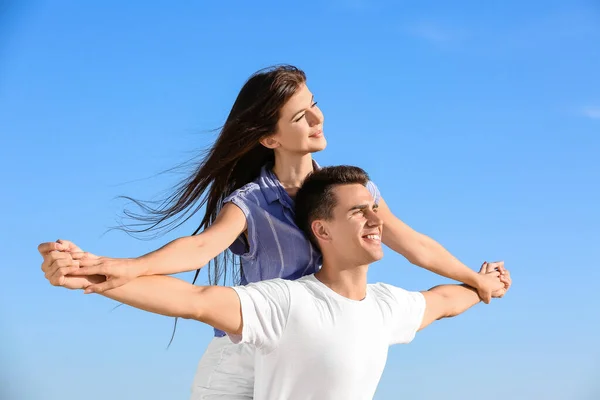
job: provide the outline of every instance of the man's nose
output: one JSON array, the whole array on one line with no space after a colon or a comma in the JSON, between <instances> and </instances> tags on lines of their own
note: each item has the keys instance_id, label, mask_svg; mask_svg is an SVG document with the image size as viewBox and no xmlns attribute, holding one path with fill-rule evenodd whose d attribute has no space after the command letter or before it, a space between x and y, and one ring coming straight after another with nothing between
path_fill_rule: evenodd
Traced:
<instances>
[{"instance_id":1,"label":"man's nose","mask_svg":"<svg viewBox=\"0 0 600 400\"><path fill-rule=\"evenodd\" d=\"M376 211L370 211L369 215L368 222L370 226L379 226L383 225L383 221Z\"/></svg>"}]
</instances>

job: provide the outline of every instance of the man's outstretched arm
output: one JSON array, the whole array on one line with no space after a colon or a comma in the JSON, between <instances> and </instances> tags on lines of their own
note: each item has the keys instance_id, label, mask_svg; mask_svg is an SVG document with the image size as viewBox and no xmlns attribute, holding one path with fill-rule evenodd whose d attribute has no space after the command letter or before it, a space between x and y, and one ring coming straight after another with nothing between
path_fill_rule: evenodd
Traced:
<instances>
[{"instance_id":1,"label":"man's outstretched arm","mask_svg":"<svg viewBox=\"0 0 600 400\"><path fill-rule=\"evenodd\" d=\"M229 287L215 286L196 286L176 278L164 276L143 276L135 279L120 287L106 291L102 295L133 307L162 315L192 319L200 321L231 334L241 334L243 325L240 300L235 290Z\"/></svg>"},{"instance_id":2,"label":"man's outstretched arm","mask_svg":"<svg viewBox=\"0 0 600 400\"><path fill-rule=\"evenodd\" d=\"M241 333L243 325L242 320L240 299L234 289L216 286L196 286L175 278L164 276L146 276L137 278L122 286L103 292L104 296L143 310L168 316L172 316L198 320L228 333L237 334ZM93 285L105 281L106 277L101 275L79 276L70 275L73 269L79 268L78 260L73 260L71 252L52 251L51 263L44 268L46 278L52 285L64 287L70 289L86 289ZM88 253L85 257L98 258ZM61 272L52 274L47 271Z\"/></svg>"},{"instance_id":3,"label":"man's outstretched arm","mask_svg":"<svg viewBox=\"0 0 600 400\"><path fill-rule=\"evenodd\" d=\"M459 285L451 284L437 286L422 293L426 301L426 306L421 325L418 330L423 329L435 321L444 318L454 317L464 312L481 301L476 290L466 285ZM502 297L510 285L510 276L507 271L495 271L490 264L484 263L479 274L494 275L498 280L497 289L492 292L492 297Z\"/></svg>"},{"instance_id":4,"label":"man's outstretched arm","mask_svg":"<svg viewBox=\"0 0 600 400\"><path fill-rule=\"evenodd\" d=\"M460 285L450 284L446 285L437 286L427 291L422 292L426 301L426 306L421 325L418 330L420 330L426 327L436 320L457 316L481 301L476 290L465 285Z\"/></svg>"}]
</instances>

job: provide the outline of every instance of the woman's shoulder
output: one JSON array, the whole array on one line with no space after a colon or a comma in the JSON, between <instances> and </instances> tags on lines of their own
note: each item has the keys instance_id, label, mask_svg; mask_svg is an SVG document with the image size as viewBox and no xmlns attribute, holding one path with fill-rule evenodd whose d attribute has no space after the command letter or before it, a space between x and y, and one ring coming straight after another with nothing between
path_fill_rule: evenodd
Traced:
<instances>
[{"instance_id":1,"label":"woman's shoulder","mask_svg":"<svg viewBox=\"0 0 600 400\"><path fill-rule=\"evenodd\" d=\"M224 202L235 202L240 201L246 203L252 203L261 206L265 203L266 200L259 184L257 181L252 181L237 189L225 198Z\"/></svg>"}]
</instances>

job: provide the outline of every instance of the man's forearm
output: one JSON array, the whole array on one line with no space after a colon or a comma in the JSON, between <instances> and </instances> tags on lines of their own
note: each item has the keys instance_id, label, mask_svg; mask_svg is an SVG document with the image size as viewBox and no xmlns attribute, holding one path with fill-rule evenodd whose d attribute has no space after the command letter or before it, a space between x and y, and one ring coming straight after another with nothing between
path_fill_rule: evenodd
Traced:
<instances>
[{"instance_id":1,"label":"man's forearm","mask_svg":"<svg viewBox=\"0 0 600 400\"><path fill-rule=\"evenodd\" d=\"M199 312L198 308L198 294L202 287L196 286L176 278L164 276L143 276L135 279L120 287L108 290L101 295L139 309L163 315L191 319L196 319Z\"/></svg>"},{"instance_id":2,"label":"man's forearm","mask_svg":"<svg viewBox=\"0 0 600 400\"><path fill-rule=\"evenodd\" d=\"M480 302L480 299L476 290L466 285L457 285L451 284L449 285L439 285L429 290L438 294L443 297L444 297L446 310L445 315L441 318L453 317L460 314Z\"/></svg>"}]
</instances>

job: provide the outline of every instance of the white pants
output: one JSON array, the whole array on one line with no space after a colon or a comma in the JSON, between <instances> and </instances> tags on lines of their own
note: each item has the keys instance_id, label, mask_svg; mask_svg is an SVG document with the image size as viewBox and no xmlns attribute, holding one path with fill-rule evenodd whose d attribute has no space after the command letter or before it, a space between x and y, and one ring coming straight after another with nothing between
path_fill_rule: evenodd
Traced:
<instances>
[{"instance_id":1,"label":"white pants","mask_svg":"<svg viewBox=\"0 0 600 400\"><path fill-rule=\"evenodd\" d=\"M228 336L215 337L209 344L198 365L192 388L191 400L252 400L254 388L254 348L246 344L233 344Z\"/></svg>"}]
</instances>

